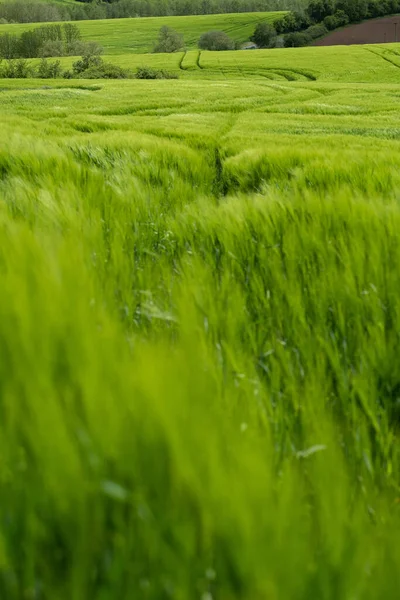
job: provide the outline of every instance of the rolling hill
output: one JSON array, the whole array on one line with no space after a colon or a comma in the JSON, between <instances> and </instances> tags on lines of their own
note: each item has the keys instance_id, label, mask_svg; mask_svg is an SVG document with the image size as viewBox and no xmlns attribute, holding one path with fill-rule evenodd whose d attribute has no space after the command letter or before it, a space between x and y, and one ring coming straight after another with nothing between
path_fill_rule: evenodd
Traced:
<instances>
[{"instance_id":1,"label":"rolling hill","mask_svg":"<svg viewBox=\"0 0 400 600\"><path fill-rule=\"evenodd\" d=\"M258 22L263 21L272 22L283 14L278 12L269 12L267 13L248 13L186 16L182 17L150 17L142 18L84 21L77 23L80 29L84 40L96 41L104 47L106 54L143 53L151 52L157 38L159 29L164 25L175 29L184 35L185 42L188 48L195 48L198 40L202 33L211 30L223 30L236 41L241 42L248 40ZM38 24L14 24L0 26L0 35L5 32L18 34L38 26Z\"/></svg>"}]
</instances>

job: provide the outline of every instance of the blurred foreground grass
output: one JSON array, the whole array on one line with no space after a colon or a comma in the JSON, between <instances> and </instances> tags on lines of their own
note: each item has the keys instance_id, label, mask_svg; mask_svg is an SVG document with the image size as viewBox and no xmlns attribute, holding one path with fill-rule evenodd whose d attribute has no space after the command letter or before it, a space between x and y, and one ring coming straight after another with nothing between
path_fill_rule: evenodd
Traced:
<instances>
[{"instance_id":1,"label":"blurred foreground grass","mask_svg":"<svg viewBox=\"0 0 400 600\"><path fill-rule=\"evenodd\" d=\"M4 82L0 90L0 502L0 597L5 599L116 600L176 598L270 600L397 598L400 587L399 419L400 248L398 86L248 81L223 80L214 82L54 82Z\"/></svg>"}]
</instances>

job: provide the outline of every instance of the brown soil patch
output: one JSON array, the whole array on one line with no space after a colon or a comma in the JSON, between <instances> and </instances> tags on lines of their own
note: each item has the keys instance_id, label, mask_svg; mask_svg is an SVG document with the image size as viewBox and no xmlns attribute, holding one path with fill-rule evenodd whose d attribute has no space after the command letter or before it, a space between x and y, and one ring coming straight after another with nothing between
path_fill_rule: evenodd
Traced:
<instances>
[{"instance_id":1,"label":"brown soil patch","mask_svg":"<svg viewBox=\"0 0 400 600\"><path fill-rule=\"evenodd\" d=\"M387 43L400 42L400 15L388 17L370 20L335 31L316 41L311 45L318 46L345 45L362 44Z\"/></svg>"}]
</instances>

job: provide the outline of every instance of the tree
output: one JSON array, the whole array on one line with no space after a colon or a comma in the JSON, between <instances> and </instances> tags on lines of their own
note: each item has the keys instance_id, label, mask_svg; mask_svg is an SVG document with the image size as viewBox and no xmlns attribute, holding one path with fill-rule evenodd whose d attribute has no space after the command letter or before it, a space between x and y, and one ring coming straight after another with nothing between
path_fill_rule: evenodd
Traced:
<instances>
[{"instance_id":1,"label":"tree","mask_svg":"<svg viewBox=\"0 0 400 600\"><path fill-rule=\"evenodd\" d=\"M327 16L324 20L324 24L328 30L333 30L337 28L345 26L349 23L349 18L346 13L340 10L331 15Z\"/></svg>"},{"instance_id":2,"label":"tree","mask_svg":"<svg viewBox=\"0 0 400 600\"><path fill-rule=\"evenodd\" d=\"M300 47L305 46L310 42L310 38L306 33L298 32L293 32L285 36L284 43L285 47Z\"/></svg>"},{"instance_id":3,"label":"tree","mask_svg":"<svg viewBox=\"0 0 400 600\"><path fill-rule=\"evenodd\" d=\"M81 34L79 29L77 25L69 23L63 25L63 29L64 37L67 49L69 50L75 43L81 39Z\"/></svg>"},{"instance_id":4,"label":"tree","mask_svg":"<svg viewBox=\"0 0 400 600\"><path fill-rule=\"evenodd\" d=\"M288 12L284 17L279 19L274 22L274 27L278 35L282 34L294 32L303 30L311 25L311 20L307 14L303 14L296 12Z\"/></svg>"},{"instance_id":5,"label":"tree","mask_svg":"<svg viewBox=\"0 0 400 600\"><path fill-rule=\"evenodd\" d=\"M180 33L173 29L167 26L164 26L160 29L159 34L158 41L154 48L153 53L170 53L175 52L181 49L184 45L184 41L183 37Z\"/></svg>"},{"instance_id":6,"label":"tree","mask_svg":"<svg viewBox=\"0 0 400 600\"><path fill-rule=\"evenodd\" d=\"M355 22L360 21L368 16L368 4L367 0L337 0L336 5L336 10L341 10L347 14L350 22Z\"/></svg>"},{"instance_id":7,"label":"tree","mask_svg":"<svg viewBox=\"0 0 400 600\"><path fill-rule=\"evenodd\" d=\"M19 41L19 53L21 57L26 58L31 58L38 57L40 53L40 49L42 45L43 41L41 35L35 29L30 31L24 31L21 35Z\"/></svg>"},{"instance_id":8,"label":"tree","mask_svg":"<svg viewBox=\"0 0 400 600\"><path fill-rule=\"evenodd\" d=\"M44 59L48 57L59 57L64 55L64 46L62 41L46 41L41 47L40 54ZM42 60L43 66L45 64Z\"/></svg>"},{"instance_id":9,"label":"tree","mask_svg":"<svg viewBox=\"0 0 400 600\"><path fill-rule=\"evenodd\" d=\"M275 47L276 43L277 35L275 28L267 22L261 22L257 24L257 25L253 34L250 39L253 42L258 46L264 48L268 48Z\"/></svg>"},{"instance_id":10,"label":"tree","mask_svg":"<svg viewBox=\"0 0 400 600\"><path fill-rule=\"evenodd\" d=\"M306 11L311 20L315 23L319 23L324 20L324 18L334 13L334 4L333 0L310 0L309 4Z\"/></svg>"},{"instance_id":11,"label":"tree","mask_svg":"<svg viewBox=\"0 0 400 600\"><path fill-rule=\"evenodd\" d=\"M17 36L6 33L0 36L0 58L12 59L18 57L19 53L19 41Z\"/></svg>"},{"instance_id":12,"label":"tree","mask_svg":"<svg viewBox=\"0 0 400 600\"><path fill-rule=\"evenodd\" d=\"M202 35L199 40L198 45L200 49L207 50L216 51L231 50L235 49L235 43L225 32L221 31L210 31L203 34Z\"/></svg>"}]
</instances>

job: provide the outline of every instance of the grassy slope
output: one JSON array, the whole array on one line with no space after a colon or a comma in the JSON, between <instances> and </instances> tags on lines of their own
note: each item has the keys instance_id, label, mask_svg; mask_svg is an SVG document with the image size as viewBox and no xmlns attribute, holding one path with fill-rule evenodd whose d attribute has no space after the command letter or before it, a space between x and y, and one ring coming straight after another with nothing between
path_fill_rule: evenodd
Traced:
<instances>
[{"instance_id":1,"label":"grassy slope","mask_svg":"<svg viewBox=\"0 0 400 600\"><path fill-rule=\"evenodd\" d=\"M287 81L322 81L362 83L398 83L400 73L400 44L386 44L385 45L312 48L219 52L200 52L196 50L171 54L151 54L147 55L133 54L115 55L107 56L106 60L134 71L137 67L145 65L174 72L182 79L240 79L244 81L250 78L261 78L266 80ZM61 58L62 65L66 68L70 68L76 57Z\"/></svg>"},{"instance_id":2,"label":"grassy slope","mask_svg":"<svg viewBox=\"0 0 400 600\"><path fill-rule=\"evenodd\" d=\"M253 32L256 24L262 20L273 22L281 13L249 13L195 16L173 17L164 17L86 21L77 23L82 33L83 39L87 40L96 41L103 45L107 54L138 53L150 52L157 39L159 29L165 25L174 28L184 35L186 45L190 48L196 47L198 39L202 33L213 29L222 30L229 34L236 41L246 41ZM6 25L0 26L0 33L5 32L17 33L38 26L33 24L22 24L18 25Z\"/></svg>"},{"instance_id":3,"label":"grassy slope","mask_svg":"<svg viewBox=\"0 0 400 600\"><path fill-rule=\"evenodd\" d=\"M268 81L256 68L254 78L226 69L232 55L205 55L216 80L89 82L0 81L0 401L1 597L80 600L220 598L224 600L396 599L400 588L399 389L398 349L400 324L399 87L391 77L398 67L352 47L342 54L317 49L265 54L321 72L320 81ZM380 60L379 83L336 83L348 64L348 81L371 80L370 62ZM254 52L234 55L253 62Z\"/></svg>"}]
</instances>

